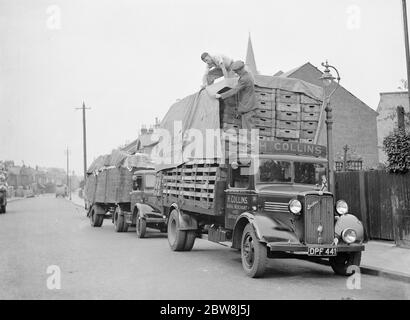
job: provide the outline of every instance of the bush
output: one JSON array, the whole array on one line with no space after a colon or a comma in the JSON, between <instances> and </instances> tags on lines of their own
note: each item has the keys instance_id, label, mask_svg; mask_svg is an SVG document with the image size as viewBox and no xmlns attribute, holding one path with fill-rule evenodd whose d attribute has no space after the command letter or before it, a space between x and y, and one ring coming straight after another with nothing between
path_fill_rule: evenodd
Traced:
<instances>
[{"instance_id":1,"label":"bush","mask_svg":"<svg viewBox=\"0 0 410 320\"><path fill-rule=\"evenodd\" d=\"M387 171L393 173L405 173L410 171L410 133L403 130L395 132L384 138L383 143L383 149L387 155Z\"/></svg>"}]
</instances>

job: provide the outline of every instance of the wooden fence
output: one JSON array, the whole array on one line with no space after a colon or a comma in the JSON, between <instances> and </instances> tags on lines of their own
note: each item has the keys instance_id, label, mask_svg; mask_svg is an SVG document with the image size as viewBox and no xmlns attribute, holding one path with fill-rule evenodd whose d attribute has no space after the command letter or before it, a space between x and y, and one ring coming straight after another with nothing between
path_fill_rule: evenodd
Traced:
<instances>
[{"instance_id":1,"label":"wooden fence","mask_svg":"<svg viewBox=\"0 0 410 320\"><path fill-rule=\"evenodd\" d=\"M360 171L356 172L339 172L335 174L335 187L336 199L343 199L348 202L351 213L357 216L364 224L368 237L371 239L394 240L397 244L405 246L410 246L410 173L403 175L390 174L383 171Z\"/></svg>"}]
</instances>

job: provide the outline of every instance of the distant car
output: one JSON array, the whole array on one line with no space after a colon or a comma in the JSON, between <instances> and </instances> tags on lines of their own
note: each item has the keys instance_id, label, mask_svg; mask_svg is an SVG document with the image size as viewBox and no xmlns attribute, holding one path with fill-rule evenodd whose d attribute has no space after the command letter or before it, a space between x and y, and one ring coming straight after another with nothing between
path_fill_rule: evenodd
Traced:
<instances>
[{"instance_id":1,"label":"distant car","mask_svg":"<svg viewBox=\"0 0 410 320\"><path fill-rule=\"evenodd\" d=\"M65 185L57 185L56 188L56 194L55 192L56 198L61 197L65 198L67 195L67 186Z\"/></svg>"}]
</instances>

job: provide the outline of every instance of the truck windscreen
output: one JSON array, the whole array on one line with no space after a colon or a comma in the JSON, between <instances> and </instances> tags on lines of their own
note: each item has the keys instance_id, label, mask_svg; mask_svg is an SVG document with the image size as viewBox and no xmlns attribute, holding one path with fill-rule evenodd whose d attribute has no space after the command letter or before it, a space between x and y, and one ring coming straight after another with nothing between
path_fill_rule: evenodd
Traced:
<instances>
[{"instance_id":1,"label":"truck windscreen","mask_svg":"<svg viewBox=\"0 0 410 320\"><path fill-rule=\"evenodd\" d=\"M324 164L313 163L307 162L294 162L295 177L294 180L295 183L306 184L316 185L317 184L321 184L323 176L326 176L326 168Z\"/></svg>"},{"instance_id":2,"label":"truck windscreen","mask_svg":"<svg viewBox=\"0 0 410 320\"><path fill-rule=\"evenodd\" d=\"M314 185L321 184L323 176L326 176L326 164L310 162L285 161L270 159L260 159L259 168L256 181L259 183L293 183Z\"/></svg>"},{"instance_id":3,"label":"truck windscreen","mask_svg":"<svg viewBox=\"0 0 410 320\"><path fill-rule=\"evenodd\" d=\"M261 159L260 162L258 174L258 181L261 183L270 183L291 182L291 162L285 161L281 161L270 159Z\"/></svg>"}]
</instances>

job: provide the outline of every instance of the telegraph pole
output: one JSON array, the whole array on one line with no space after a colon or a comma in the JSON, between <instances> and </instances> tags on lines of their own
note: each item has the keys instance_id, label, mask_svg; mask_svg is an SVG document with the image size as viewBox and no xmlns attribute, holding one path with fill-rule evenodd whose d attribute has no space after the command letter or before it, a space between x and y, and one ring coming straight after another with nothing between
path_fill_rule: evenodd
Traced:
<instances>
[{"instance_id":1,"label":"telegraph pole","mask_svg":"<svg viewBox=\"0 0 410 320\"><path fill-rule=\"evenodd\" d=\"M91 109L92 108L87 108L85 107L85 103L83 101L83 104L81 108L74 108L77 110L82 110L83 120L83 163L84 169L83 167L84 173L84 181L85 183L87 168L87 157L86 138L86 109Z\"/></svg>"},{"instance_id":2,"label":"telegraph pole","mask_svg":"<svg viewBox=\"0 0 410 320\"><path fill-rule=\"evenodd\" d=\"M405 41L406 58L407 70L407 89L408 93L409 105L410 107L410 96L409 91L410 71L410 54L409 43L408 28L407 11L406 0L402 0L403 16L404 33Z\"/></svg>"}]
</instances>

